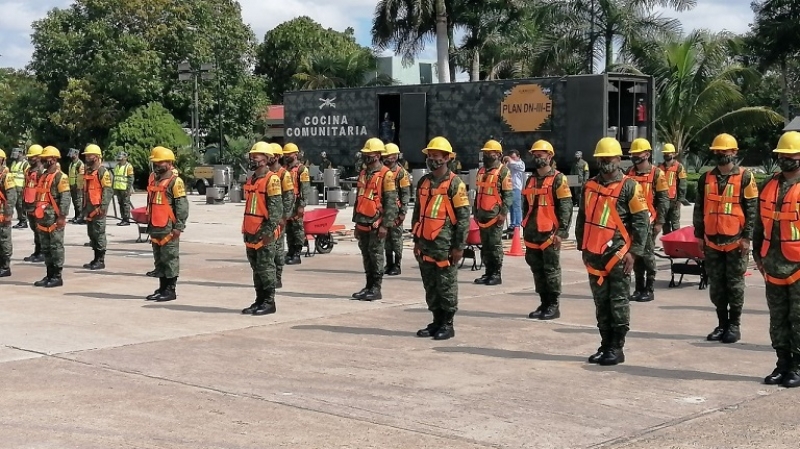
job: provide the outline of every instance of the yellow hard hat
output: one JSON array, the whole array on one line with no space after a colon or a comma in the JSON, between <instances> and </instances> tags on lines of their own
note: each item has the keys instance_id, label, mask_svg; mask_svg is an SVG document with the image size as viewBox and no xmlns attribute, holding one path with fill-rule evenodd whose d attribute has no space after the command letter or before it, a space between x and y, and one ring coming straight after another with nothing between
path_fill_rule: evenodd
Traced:
<instances>
[{"instance_id":1,"label":"yellow hard hat","mask_svg":"<svg viewBox=\"0 0 800 449\"><path fill-rule=\"evenodd\" d=\"M0 159L4 159L6 158L6 154L4 150L0 149Z\"/></svg>"},{"instance_id":2,"label":"yellow hard hat","mask_svg":"<svg viewBox=\"0 0 800 449\"><path fill-rule=\"evenodd\" d=\"M389 156L395 154L400 154L400 150L398 146L394 143L390 143L385 145L385 149L383 153L382 152L382 156Z\"/></svg>"},{"instance_id":3,"label":"yellow hard hat","mask_svg":"<svg viewBox=\"0 0 800 449\"><path fill-rule=\"evenodd\" d=\"M370 138L365 142L364 146L361 151L363 153L373 153L377 152L384 153L385 147L383 143L380 139L376 138Z\"/></svg>"},{"instance_id":4,"label":"yellow hard hat","mask_svg":"<svg viewBox=\"0 0 800 449\"><path fill-rule=\"evenodd\" d=\"M551 143L545 140L537 140L532 146L529 152L540 151L546 151L552 155L554 155L554 149Z\"/></svg>"},{"instance_id":5,"label":"yellow hard hat","mask_svg":"<svg viewBox=\"0 0 800 449\"><path fill-rule=\"evenodd\" d=\"M643 138L635 138L631 144L629 152L631 154L636 154L652 150L651 146L648 140Z\"/></svg>"},{"instance_id":6,"label":"yellow hard hat","mask_svg":"<svg viewBox=\"0 0 800 449\"><path fill-rule=\"evenodd\" d=\"M95 144L91 144L87 145L83 153L85 155L93 155L102 156L102 154L101 150L99 146Z\"/></svg>"},{"instance_id":7,"label":"yellow hard hat","mask_svg":"<svg viewBox=\"0 0 800 449\"><path fill-rule=\"evenodd\" d=\"M261 141L257 141L251 148L249 154L271 154L271 144Z\"/></svg>"},{"instance_id":8,"label":"yellow hard hat","mask_svg":"<svg viewBox=\"0 0 800 449\"><path fill-rule=\"evenodd\" d=\"M166 162L164 161L175 162L175 157L173 151L164 147L160 146L155 146L151 151L149 159L152 162Z\"/></svg>"},{"instance_id":9,"label":"yellow hard hat","mask_svg":"<svg viewBox=\"0 0 800 449\"><path fill-rule=\"evenodd\" d=\"M279 144L275 143L270 143L269 146L270 150L269 148L268 154L274 155L277 156L282 156L283 154L283 150L281 146Z\"/></svg>"},{"instance_id":10,"label":"yellow hard hat","mask_svg":"<svg viewBox=\"0 0 800 449\"><path fill-rule=\"evenodd\" d=\"M484 145L481 151L488 152L488 151L501 152L503 151L502 148L501 144L495 140L491 140L487 141Z\"/></svg>"},{"instance_id":11,"label":"yellow hard hat","mask_svg":"<svg viewBox=\"0 0 800 449\"><path fill-rule=\"evenodd\" d=\"M439 136L435 137L428 143L427 147L422 150L423 154L428 154L428 150L437 150L453 154L453 158L455 155L452 148L450 142L446 138Z\"/></svg>"},{"instance_id":12,"label":"yellow hard hat","mask_svg":"<svg viewBox=\"0 0 800 449\"><path fill-rule=\"evenodd\" d=\"M61 155L60 152L56 147L52 146L48 146L43 149L41 156L43 158L48 158L52 157L61 159Z\"/></svg>"},{"instance_id":13,"label":"yellow hard hat","mask_svg":"<svg viewBox=\"0 0 800 449\"><path fill-rule=\"evenodd\" d=\"M778 142L777 147L773 151L774 153L787 154L795 154L800 153L800 132L796 131L788 131L782 135Z\"/></svg>"},{"instance_id":14,"label":"yellow hard hat","mask_svg":"<svg viewBox=\"0 0 800 449\"><path fill-rule=\"evenodd\" d=\"M292 143L288 143L283 147L282 152L285 156L287 154L298 153L299 149L296 144Z\"/></svg>"},{"instance_id":15,"label":"yellow hard hat","mask_svg":"<svg viewBox=\"0 0 800 449\"><path fill-rule=\"evenodd\" d=\"M26 157L34 157L41 156L41 155L43 151L43 147L37 144L34 144L29 147L27 152Z\"/></svg>"},{"instance_id":16,"label":"yellow hard hat","mask_svg":"<svg viewBox=\"0 0 800 449\"><path fill-rule=\"evenodd\" d=\"M665 144L664 144L662 151L662 154L672 154L676 153L676 150L673 144L669 143Z\"/></svg>"},{"instance_id":17,"label":"yellow hard hat","mask_svg":"<svg viewBox=\"0 0 800 449\"><path fill-rule=\"evenodd\" d=\"M594 154L594 157L611 157L622 156L622 151L620 143L614 138L610 137L604 137L598 141Z\"/></svg>"},{"instance_id":18,"label":"yellow hard hat","mask_svg":"<svg viewBox=\"0 0 800 449\"><path fill-rule=\"evenodd\" d=\"M710 147L711 150L738 150L738 144L736 140L732 135L725 133L716 136L713 141Z\"/></svg>"}]
</instances>

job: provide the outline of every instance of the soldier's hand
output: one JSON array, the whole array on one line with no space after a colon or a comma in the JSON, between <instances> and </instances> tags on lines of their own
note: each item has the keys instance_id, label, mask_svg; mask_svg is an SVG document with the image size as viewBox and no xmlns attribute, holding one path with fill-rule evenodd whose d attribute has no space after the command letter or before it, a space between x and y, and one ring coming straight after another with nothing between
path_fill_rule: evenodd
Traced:
<instances>
[{"instance_id":1,"label":"soldier's hand","mask_svg":"<svg viewBox=\"0 0 800 449\"><path fill-rule=\"evenodd\" d=\"M658 236L661 233L663 225L659 224L655 224L653 229L654 233L654 237Z\"/></svg>"},{"instance_id":2,"label":"soldier's hand","mask_svg":"<svg viewBox=\"0 0 800 449\"><path fill-rule=\"evenodd\" d=\"M558 235L554 235L553 238L553 248L556 250L560 250L562 241L562 238L559 236Z\"/></svg>"},{"instance_id":3,"label":"soldier's hand","mask_svg":"<svg viewBox=\"0 0 800 449\"><path fill-rule=\"evenodd\" d=\"M60 216L62 217L58 217L56 221L56 228L60 230L65 228L66 224L66 217Z\"/></svg>"},{"instance_id":4,"label":"soldier's hand","mask_svg":"<svg viewBox=\"0 0 800 449\"><path fill-rule=\"evenodd\" d=\"M453 265L457 264L461 259L463 255L463 250L457 249L451 249L450 252L450 260Z\"/></svg>"},{"instance_id":5,"label":"soldier's hand","mask_svg":"<svg viewBox=\"0 0 800 449\"><path fill-rule=\"evenodd\" d=\"M704 245L705 247L704 241L702 238L698 238L697 241L698 248L700 253L703 253L704 251Z\"/></svg>"},{"instance_id":6,"label":"soldier's hand","mask_svg":"<svg viewBox=\"0 0 800 449\"><path fill-rule=\"evenodd\" d=\"M749 255L751 243L752 242L748 239L744 239L744 238L740 240L740 246L742 255Z\"/></svg>"},{"instance_id":7,"label":"soldier's hand","mask_svg":"<svg viewBox=\"0 0 800 449\"><path fill-rule=\"evenodd\" d=\"M181 235L181 231L177 229L173 229L172 233L171 234L173 238L173 240L178 239L179 239L180 235Z\"/></svg>"},{"instance_id":8,"label":"soldier's hand","mask_svg":"<svg viewBox=\"0 0 800 449\"><path fill-rule=\"evenodd\" d=\"M627 253L623 258L623 271L625 275L628 275L633 271L635 259L634 257L631 253Z\"/></svg>"},{"instance_id":9,"label":"soldier's hand","mask_svg":"<svg viewBox=\"0 0 800 449\"><path fill-rule=\"evenodd\" d=\"M378 236L380 239L384 239L387 235L388 234L388 230L386 227L382 226L380 226L377 231Z\"/></svg>"},{"instance_id":10,"label":"soldier's hand","mask_svg":"<svg viewBox=\"0 0 800 449\"><path fill-rule=\"evenodd\" d=\"M296 211L296 217L301 218L304 214L304 207L300 206L302 207L298 207Z\"/></svg>"},{"instance_id":11,"label":"soldier's hand","mask_svg":"<svg viewBox=\"0 0 800 449\"><path fill-rule=\"evenodd\" d=\"M100 209L97 209L97 212L95 216L100 219L104 218L106 214L104 210Z\"/></svg>"},{"instance_id":12,"label":"soldier's hand","mask_svg":"<svg viewBox=\"0 0 800 449\"><path fill-rule=\"evenodd\" d=\"M498 226L502 226L506 219L506 218L505 214L500 214L498 217L497 224Z\"/></svg>"}]
</instances>

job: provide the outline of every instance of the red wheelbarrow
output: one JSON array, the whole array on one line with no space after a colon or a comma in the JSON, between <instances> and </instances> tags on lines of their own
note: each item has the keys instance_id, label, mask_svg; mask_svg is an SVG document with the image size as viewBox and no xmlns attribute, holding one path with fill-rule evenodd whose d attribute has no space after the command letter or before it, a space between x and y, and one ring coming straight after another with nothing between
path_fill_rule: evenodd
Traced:
<instances>
[{"instance_id":1,"label":"red wheelbarrow","mask_svg":"<svg viewBox=\"0 0 800 449\"><path fill-rule=\"evenodd\" d=\"M471 271L481 270L483 266L482 259L479 261L478 257L481 247L480 229L474 218L471 218L465 250L464 250L459 268L463 267L465 259L470 258L473 260Z\"/></svg>"},{"instance_id":2,"label":"red wheelbarrow","mask_svg":"<svg viewBox=\"0 0 800 449\"><path fill-rule=\"evenodd\" d=\"M137 238L136 243L141 243L146 241L149 237L148 230L147 207L139 207L131 210L131 217L135 223L139 234Z\"/></svg>"},{"instance_id":3,"label":"red wheelbarrow","mask_svg":"<svg viewBox=\"0 0 800 449\"><path fill-rule=\"evenodd\" d=\"M346 229L345 225L335 225L334 223L337 217L339 210L330 208L312 210L305 212L303 218L303 224L306 237L304 244L306 250L305 257L311 257L317 253L324 254L330 253L336 243L333 237L332 233ZM314 252L310 251L310 241L314 241Z\"/></svg>"},{"instance_id":4,"label":"red wheelbarrow","mask_svg":"<svg viewBox=\"0 0 800 449\"><path fill-rule=\"evenodd\" d=\"M694 227L690 226L679 229L661 237L664 255L654 252L656 257L669 259L671 274L670 288L680 286L685 275L689 275L700 276L700 282L699 289L702 290L706 288L708 284L708 280L704 264L704 255L698 246L696 237L694 235ZM685 259L685 262L679 263L675 262L675 259ZM680 276L677 282L675 280L676 275Z\"/></svg>"}]
</instances>

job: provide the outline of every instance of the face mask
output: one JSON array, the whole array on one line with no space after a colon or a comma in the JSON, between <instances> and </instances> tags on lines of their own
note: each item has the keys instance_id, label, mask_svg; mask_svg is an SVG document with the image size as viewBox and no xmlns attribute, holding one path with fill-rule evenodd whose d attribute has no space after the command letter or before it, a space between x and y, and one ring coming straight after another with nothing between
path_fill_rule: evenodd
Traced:
<instances>
[{"instance_id":1,"label":"face mask","mask_svg":"<svg viewBox=\"0 0 800 449\"><path fill-rule=\"evenodd\" d=\"M87 158L86 162L88 165L93 166L96 164L97 160L92 158L88 159Z\"/></svg>"},{"instance_id":2,"label":"face mask","mask_svg":"<svg viewBox=\"0 0 800 449\"><path fill-rule=\"evenodd\" d=\"M285 158L284 156L284 162L288 165L289 165L293 164L296 160L295 158L290 156L286 156Z\"/></svg>"},{"instance_id":3,"label":"face mask","mask_svg":"<svg viewBox=\"0 0 800 449\"><path fill-rule=\"evenodd\" d=\"M259 167L259 162L257 161L251 160L249 163L249 169L253 171L257 170Z\"/></svg>"},{"instance_id":4,"label":"face mask","mask_svg":"<svg viewBox=\"0 0 800 449\"><path fill-rule=\"evenodd\" d=\"M494 155L484 154L483 157L483 162L488 165L492 165L496 160L497 162L497 157Z\"/></svg>"},{"instance_id":5,"label":"face mask","mask_svg":"<svg viewBox=\"0 0 800 449\"><path fill-rule=\"evenodd\" d=\"M383 162L384 165L388 167L391 167L393 165L394 161L390 159L384 159Z\"/></svg>"},{"instance_id":6,"label":"face mask","mask_svg":"<svg viewBox=\"0 0 800 449\"><path fill-rule=\"evenodd\" d=\"M153 169L155 173L159 175L163 174L167 172L167 167L162 165L155 165Z\"/></svg>"},{"instance_id":7,"label":"face mask","mask_svg":"<svg viewBox=\"0 0 800 449\"><path fill-rule=\"evenodd\" d=\"M634 156L635 157L631 157L631 161L634 165L638 165L646 161L646 158L642 157Z\"/></svg>"},{"instance_id":8,"label":"face mask","mask_svg":"<svg viewBox=\"0 0 800 449\"><path fill-rule=\"evenodd\" d=\"M674 156L670 155L664 155L664 158L665 162L669 162L673 160L674 160Z\"/></svg>"},{"instance_id":9,"label":"face mask","mask_svg":"<svg viewBox=\"0 0 800 449\"><path fill-rule=\"evenodd\" d=\"M618 169L619 164L615 162L605 162L599 164L599 168L602 173L606 174L610 174L616 172Z\"/></svg>"},{"instance_id":10,"label":"face mask","mask_svg":"<svg viewBox=\"0 0 800 449\"><path fill-rule=\"evenodd\" d=\"M800 160L791 159L787 158L779 158L778 164L782 172L794 172L800 168Z\"/></svg>"},{"instance_id":11,"label":"face mask","mask_svg":"<svg viewBox=\"0 0 800 449\"><path fill-rule=\"evenodd\" d=\"M548 161L545 159L541 157L534 157L533 162L534 166L538 169L543 168L548 165Z\"/></svg>"},{"instance_id":12,"label":"face mask","mask_svg":"<svg viewBox=\"0 0 800 449\"><path fill-rule=\"evenodd\" d=\"M430 171L435 171L441 167L445 164L445 161L431 159L427 159L426 161L426 165Z\"/></svg>"},{"instance_id":13,"label":"face mask","mask_svg":"<svg viewBox=\"0 0 800 449\"><path fill-rule=\"evenodd\" d=\"M45 162L45 167L50 168L56 165L56 160L54 159L47 159Z\"/></svg>"},{"instance_id":14,"label":"face mask","mask_svg":"<svg viewBox=\"0 0 800 449\"><path fill-rule=\"evenodd\" d=\"M734 155L719 154L715 156L717 163L717 165L721 166L726 165L733 162L734 160Z\"/></svg>"}]
</instances>

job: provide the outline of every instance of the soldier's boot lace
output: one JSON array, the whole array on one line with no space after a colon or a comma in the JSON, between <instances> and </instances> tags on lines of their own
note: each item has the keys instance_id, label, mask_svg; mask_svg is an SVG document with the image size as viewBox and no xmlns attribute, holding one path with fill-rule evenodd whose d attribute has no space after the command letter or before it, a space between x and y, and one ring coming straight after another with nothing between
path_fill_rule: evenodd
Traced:
<instances>
[{"instance_id":1,"label":"soldier's boot lace","mask_svg":"<svg viewBox=\"0 0 800 449\"><path fill-rule=\"evenodd\" d=\"M442 311L438 310L432 311L433 317L433 321L424 328L417 331L416 335L419 337L433 337L438 331L441 325L443 316Z\"/></svg>"},{"instance_id":2,"label":"soldier's boot lace","mask_svg":"<svg viewBox=\"0 0 800 449\"><path fill-rule=\"evenodd\" d=\"M455 333L453 324L454 312L445 312L443 318L442 324L433 337L434 340L446 340L451 338L455 336Z\"/></svg>"},{"instance_id":3,"label":"soldier's boot lace","mask_svg":"<svg viewBox=\"0 0 800 449\"><path fill-rule=\"evenodd\" d=\"M46 267L46 276L40 280L35 282L34 281L34 286L40 287L44 287L49 281L52 275L53 271L52 267L48 265Z\"/></svg>"},{"instance_id":4,"label":"soldier's boot lace","mask_svg":"<svg viewBox=\"0 0 800 449\"><path fill-rule=\"evenodd\" d=\"M555 319L560 318L560 312L558 296L551 295L548 297L548 301L546 309L544 310L539 318L541 320L551 320Z\"/></svg>"},{"instance_id":5,"label":"soldier's boot lace","mask_svg":"<svg viewBox=\"0 0 800 449\"><path fill-rule=\"evenodd\" d=\"M53 267L51 276L47 282L44 286L46 288L50 288L59 287L63 286L63 281L61 273L62 273L62 268Z\"/></svg>"},{"instance_id":6,"label":"soldier's boot lace","mask_svg":"<svg viewBox=\"0 0 800 449\"><path fill-rule=\"evenodd\" d=\"M154 300L158 299L158 298L164 290L166 285L166 278L162 276L163 277L159 277L159 289L155 290L153 294L147 296L145 300Z\"/></svg>"},{"instance_id":7,"label":"soldier's boot lace","mask_svg":"<svg viewBox=\"0 0 800 449\"><path fill-rule=\"evenodd\" d=\"M727 310L718 308L716 311L718 319L718 325L707 337L707 341L720 341L728 326L728 314Z\"/></svg>"},{"instance_id":8,"label":"soldier's boot lace","mask_svg":"<svg viewBox=\"0 0 800 449\"><path fill-rule=\"evenodd\" d=\"M154 301L160 302L164 302L171 301L177 299L176 290L176 286L177 278L167 278L164 290L158 296Z\"/></svg>"},{"instance_id":9,"label":"soldier's boot lace","mask_svg":"<svg viewBox=\"0 0 800 449\"><path fill-rule=\"evenodd\" d=\"M769 375L764 378L764 383L768 385L777 385L781 384L788 371L790 370L792 361L792 355L790 351L776 350L777 359L776 368Z\"/></svg>"},{"instance_id":10,"label":"soldier's boot lace","mask_svg":"<svg viewBox=\"0 0 800 449\"><path fill-rule=\"evenodd\" d=\"M601 344L596 353L592 355L588 358L588 363L599 363L608 348L610 344L611 335L612 335L611 331L605 330L600 330L601 340Z\"/></svg>"},{"instance_id":11,"label":"soldier's boot lace","mask_svg":"<svg viewBox=\"0 0 800 449\"><path fill-rule=\"evenodd\" d=\"M256 297L254 303L249 306L241 311L242 314L248 315L252 315L259 306L264 303L265 297L265 292L261 289L256 289Z\"/></svg>"}]
</instances>

